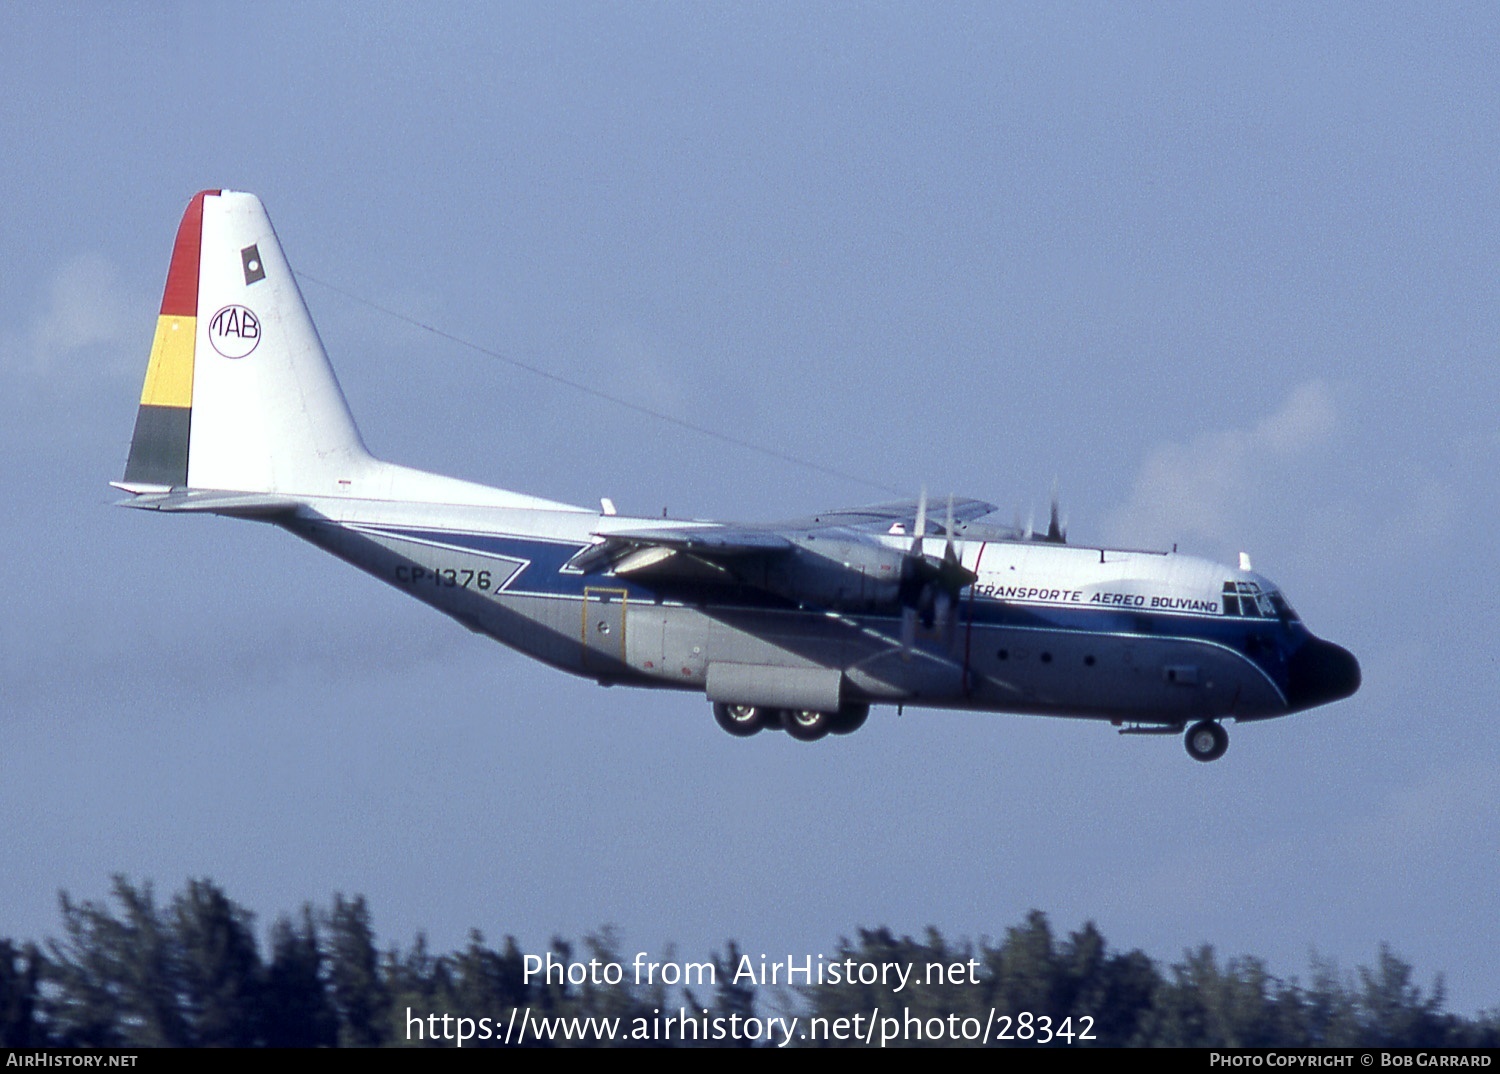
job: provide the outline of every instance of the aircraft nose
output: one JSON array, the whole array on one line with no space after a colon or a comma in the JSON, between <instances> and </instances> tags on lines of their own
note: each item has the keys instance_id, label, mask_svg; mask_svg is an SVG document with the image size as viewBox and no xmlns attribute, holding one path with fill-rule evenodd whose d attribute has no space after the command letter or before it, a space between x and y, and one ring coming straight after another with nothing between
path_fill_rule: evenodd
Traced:
<instances>
[{"instance_id":1,"label":"aircraft nose","mask_svg":"<svg viewBox=\"0 0 1500 1074\"><path fill-rule=\"evenodd\" d=\"M1312 637L1291 655L1288 667L1288 699L1290 709L1297 711L1349 697L1356 692L1361 684L1361 668L1352 653L1335 644Z\"/></svg>"}]
</instances>

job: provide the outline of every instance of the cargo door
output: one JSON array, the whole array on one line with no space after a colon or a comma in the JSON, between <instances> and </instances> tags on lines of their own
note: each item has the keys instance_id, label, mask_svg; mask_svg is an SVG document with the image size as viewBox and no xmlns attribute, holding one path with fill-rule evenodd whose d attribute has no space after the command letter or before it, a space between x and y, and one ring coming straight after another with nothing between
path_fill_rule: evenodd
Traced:
<instances>
[{"instance_id":1,"label":"cargo door","mask_svg":"<svg viewBox=\"0 0 1500 1074\"><path fill-rule=\"evenodd\" d=\"M625 663L625 633L627 590L613 588L585 587L582 607L581 628L583 651L583 665L586 671L618 671Z\"/></svg>"}]
</instances>

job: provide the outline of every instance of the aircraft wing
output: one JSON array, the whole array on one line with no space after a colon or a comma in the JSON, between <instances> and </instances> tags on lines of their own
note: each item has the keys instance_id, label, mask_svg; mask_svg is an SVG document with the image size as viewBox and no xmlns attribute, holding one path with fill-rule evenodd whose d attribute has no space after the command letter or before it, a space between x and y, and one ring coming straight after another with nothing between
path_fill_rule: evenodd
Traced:
<instances>
[{"instance_id":1,"label":"aircraft wing","mask_svg":"<svg viewBox=\"0 0 1500 1074\"><path fill-rule=\"evenodd\" d=\"M864 530L874 533L888 533L892 525L899 524L910 530L919 511L920 501L913 499L881 504L822 512L814 516L781 524L773 528L802 530L836 527ZM991 514L999 509L994 505L974 498L954 498L953 503L953 518L955 523L967 523ZM926 507L930 536L935 526L939 530L947 512L947 501L929 500Z\"/></svg>"},{"instance_id":2,"label":"aircraft wing","mask_svg":"<svg viewBox=\"0 0 1500 1074\"><path fill-rule=\"evenodd\" d=\"M644 529L613 531L603 534L607 542L622 542L636 546L647 545L721 556L728 556L783 551L793 547L789 540L773 530L725 525L698 527Z\"/></svg>"},{"instance_id":3,"label":"aircraft wing","mask_svg":"<svg viewBox=\"0 0 1500 1074\"><path fill-rule=\"evenodd\" d=\"M595 534L603 540L577 556L571 564L587 573L609 567L618 575L689 581L729 580L727 564L750 557L782 555L795 547L790 540L771 529L744 526L714 525L613 530Z\"/></svg>"},{"instance_id":4,"label":"aircraft wing","mask_svg":"<svg viewBox=\"0 0 1500 1074\"><path fill-rule=\"evenodd\" d=\"M911 533L920 506L917 499L824 512L811 517L765 526L714 523L595 531L600 541L574 558L572 566L588 573L609 569L616 575L659 581L732 584L758 584L749 579L765 577L759 567L795 551L800 537L831 529L840 529L855 540L897 532ZM954 527L993 513L997 508L983 501L965 498L953 500ZM928 504L928 535L940 534L947 511L946 500L937 512Z\"/></svg>"}]
</instances>

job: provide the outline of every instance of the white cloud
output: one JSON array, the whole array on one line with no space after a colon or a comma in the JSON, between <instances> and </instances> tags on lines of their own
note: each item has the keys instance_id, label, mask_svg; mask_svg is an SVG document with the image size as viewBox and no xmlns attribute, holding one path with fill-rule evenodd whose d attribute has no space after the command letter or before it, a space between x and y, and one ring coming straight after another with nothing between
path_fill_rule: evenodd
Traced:
<instances>
[{"instance_id":1,"label":"white cloud","mask_svg":"<svg viewBox=\"0 0 1500 1074\"><path fill-rule=\"evenodd\" d=\"M148 309L125 294L114 265L98 254L85 254L68 261L54 275L49 285L46 303L29 326L17 332L0 332L0 374L23 380L73 382L104 376L112 378L144 372L146 354L133 355L133 348L140 345L149 349L149 336L142 338L142 324L149 320Z\"/></svg>"},{"instance_id":2,"label":"white cloud","mask_svg":"<svg viewBox=\"0 0 1500 1074\"><path fill-rule=\"evenodd\" d=\"M1243 533L1267 493L1290 474L1292 466L1329 441L1340 421L1331 389L1321 380L1312 380L1294 389L1278 410L1251 426L1239 425L1203 434L1184 444L1170 443L1157 447L1144 462L1126 502L1110 516L1105 526L1113 541L1134 546L1162 546L1183 537L1227 545Z\"/></svg>"}]
</instances>

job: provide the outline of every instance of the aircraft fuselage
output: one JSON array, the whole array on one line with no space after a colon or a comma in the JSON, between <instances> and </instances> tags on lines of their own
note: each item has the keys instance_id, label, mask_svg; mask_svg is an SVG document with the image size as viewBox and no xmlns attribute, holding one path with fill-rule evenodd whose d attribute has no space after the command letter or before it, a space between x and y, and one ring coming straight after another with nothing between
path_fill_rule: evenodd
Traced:
<instances>
[{"instance_id":1,"label":"aircraft fuselage","mask_svg":"<svg viewBox=\"0 0 1500 1074\"><path fill-rule=\"evenodd\" d=\"M484 634L561 669L606 683L705 691L714 664L838 673L843 703L892 703L1096 718L1176 726L1195 719L1265 719L1319 704L1357 672L1336 648L1313 638L1266 578L1191 556L1015 541L968 541L962 545L962 563L978 577L959 597L952 624L924 624L910 650L901 645L900 611L880 581L851 570L848 586L815 602L787 599L765 589L717 581L656 583L579 569L572 562L597 542L596 533L662 522L562 510L556 512L313 499L285 528ZM904 537L882 539L898 557Z\"/></svg>"}]
</instances>

